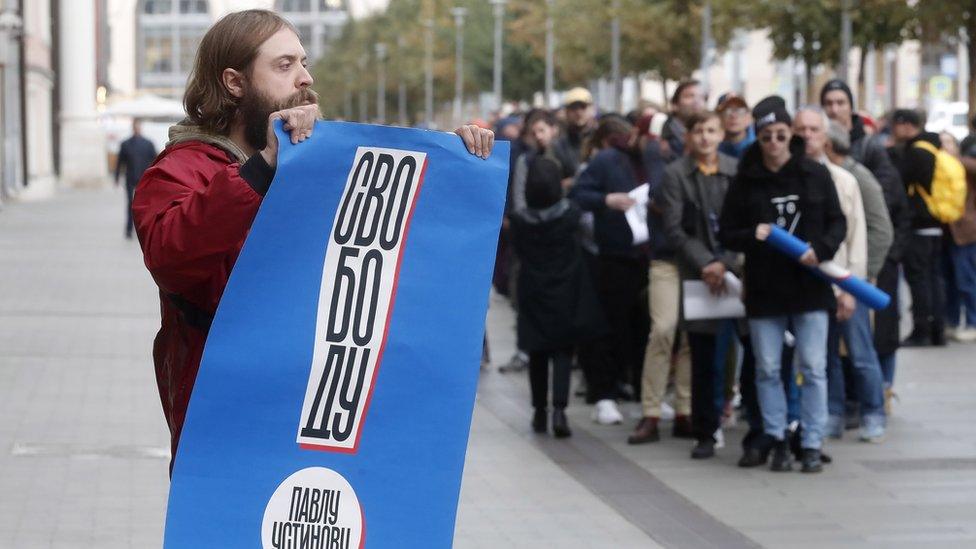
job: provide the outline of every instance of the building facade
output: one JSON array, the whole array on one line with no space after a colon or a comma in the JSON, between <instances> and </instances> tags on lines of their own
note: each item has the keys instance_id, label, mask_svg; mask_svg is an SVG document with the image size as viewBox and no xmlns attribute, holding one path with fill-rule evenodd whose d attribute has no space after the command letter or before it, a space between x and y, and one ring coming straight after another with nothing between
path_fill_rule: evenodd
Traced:
<instances>
[{"instance_id":1,"label":"building facade","mask_svg":"<svg viewBox=\"0 0 976 549\"><path fill-rule=\"evenodd\" d=\"M58 120L55 114L58 104L56 97L56 34L53 27L58 6L56 1L0 0L0 134L0 202L16 196L25 197L48 194L54 189L57 167Z\"/></svg>"},{"instance_id":2,"label":"building facade","mask_svg":"<svg viewBox=\"0 0 976 549\"><path fill-rule=\"evenodd\" d=\"M297 26L311 63L325 54L330 40L339 32L349 17L345 0L101 0L106 2L107 15L102 22L109 44L99 61L105 68L106 80L99 83L105 87L107 97L117 96L128 97L144 93L149 93L174 99L181 99L197 48L205 32L216 20L230 12L254 8L273 9Z\"/></svg>"}]
</instances>

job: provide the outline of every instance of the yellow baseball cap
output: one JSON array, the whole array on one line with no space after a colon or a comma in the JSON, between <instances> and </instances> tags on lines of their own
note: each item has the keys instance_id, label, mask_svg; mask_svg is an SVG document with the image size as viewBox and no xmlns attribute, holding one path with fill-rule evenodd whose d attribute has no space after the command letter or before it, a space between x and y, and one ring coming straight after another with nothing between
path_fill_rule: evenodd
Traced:
<instances>
[{"instance_id":1,"label":"yellow baseball cap","mask_svg":"<svg viewBox=\"0 0 976 549\"><path fill-rule=\"evenodd\" d=\"M588 105L593 104L593 98L591 93L586 88L580 87L575 87L566 92L563 97L563 105L567 107L574 104L581 103Z\"/></svg>"}]
</instances>

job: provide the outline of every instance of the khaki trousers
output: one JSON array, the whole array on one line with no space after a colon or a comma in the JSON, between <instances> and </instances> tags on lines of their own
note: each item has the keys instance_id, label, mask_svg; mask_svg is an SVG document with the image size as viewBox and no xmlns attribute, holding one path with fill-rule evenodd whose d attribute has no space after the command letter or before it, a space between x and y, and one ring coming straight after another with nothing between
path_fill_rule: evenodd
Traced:
<instances>
[{"instance_id":1,"label":"khaki trousers","mask_svg":"<svg viewBox=\"0 0 976 549\"><path fill-rule=\"evenodd\" d=\"M642 407L644 417L660 417L662 401L666 392L670 371L674 368L676 397L675 410L677 415L688 416L691 412L691 364L687 336L682 336L677 352L673 353L680 311L680 277L676 263L655 259L650 265L649 304L652 327L645 354L642 378Z\"/></svg>"}]
</instances>

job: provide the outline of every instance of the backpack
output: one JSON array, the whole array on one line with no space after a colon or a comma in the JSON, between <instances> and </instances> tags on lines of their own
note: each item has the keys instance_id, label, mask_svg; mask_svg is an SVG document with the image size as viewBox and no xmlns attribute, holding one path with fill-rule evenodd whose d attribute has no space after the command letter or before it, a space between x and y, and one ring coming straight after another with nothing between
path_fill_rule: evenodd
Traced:
<instances>
[{"instance_id":1,"label":"backpack","mask_svg":"<svg viewBox=\"0 0 976 549\"><path fill-rule=\"evenodd\" d=\"M931 153L935 156L935 166L931 186L931 192L927 192L921 184L913 184L908 190L909 196L913 196L916 191L920 194L929 212L934 218L942 223L951 223L961 218L964 212L967 189L966 174L965 169L959 160L947 152L937 148L930 143L920 140L913 145Z\"/></svg>"}]
</instances>

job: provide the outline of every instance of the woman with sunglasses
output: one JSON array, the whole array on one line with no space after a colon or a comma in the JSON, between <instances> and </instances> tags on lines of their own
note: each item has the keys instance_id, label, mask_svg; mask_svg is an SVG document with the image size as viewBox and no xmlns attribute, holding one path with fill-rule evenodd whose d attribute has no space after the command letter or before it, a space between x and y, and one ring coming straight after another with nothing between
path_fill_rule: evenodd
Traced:
<instances>
[{"instance_id":1,"label":"woman with sunglasses","mask_svg":"<svg viewBox=\"0 0 976 549\"><path fill-rule=\"evenodd\" d=\"M822 468L820 451L827 417L826 366L828 311L836 306L831 286L806 269L832 258L846 235L846 223L832 179L825 166L805 157L803 140L793 136L790 116L781 97L770 97L757 104L753 112L757 141L746 152L740 164L738 175L729 188L720 218L720 242L729 249L744 252L745 304L756 363L756 383L762 414L766 443L773 448L772 471L788 471L793 469L787 431L787 406L781 375L784 334L789 327L796 339L796 356L803 375L801 399L802 467L803 472L819 472ZM764 244L773 223L810 244L810 248L798 263Z\"/></svg>"}]
</instances>

